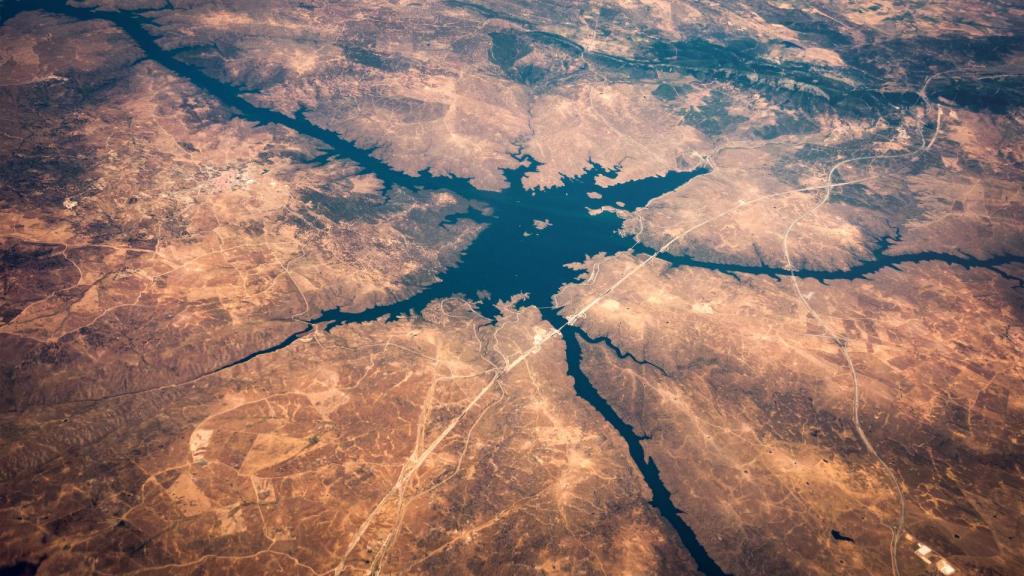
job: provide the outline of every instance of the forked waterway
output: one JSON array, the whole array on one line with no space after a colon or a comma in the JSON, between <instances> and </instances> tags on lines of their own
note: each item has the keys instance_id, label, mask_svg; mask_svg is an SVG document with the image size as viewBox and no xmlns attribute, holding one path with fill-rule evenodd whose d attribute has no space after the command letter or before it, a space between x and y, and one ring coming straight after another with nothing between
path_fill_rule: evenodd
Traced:
<instances>
[{"instance_id":1,"label":"forked waterway","mask_svg":"<svg viewBox=\"0 0 1024 576\"><path fill-rule=\"evenodd\" d=\"M473 202L474 207L484 203L491 209L485 212L475 208L447 220L442 226L465 217L487 224L455 265L441 274L439 281L425 287L412 298L359 312L328 310L310 320L308 328L269 348L258 350L221 368L227 368L286 347L318 324L331 328L342 324L394 318L402 314L419 312L433 300L456 295L488 295L479 304L480 313L493 320L498 313L494 303L520 293L528 295L522 305L538 305L544 319L557 328L566 324L558 309L552 307L552 298L564 284L576 281L579 273L565 266L599 253L613 253L637 248L633 239L620 233L622 221L610 211L592 215L586 209L619 203L623 209L632 210L678 187L705 171L677 172L601 189L594 182L599 175L614 175L615 170L593 165L580 177L567 179L557 188L534 192L523 188L523 177L538 166L532 158L520 156L520 167L504 172L510 186L499 194L478 190L463 178L427 174L410 175L395 170L373 155L373 150L360 148L333 132L317 126L300 114L294 117L249 103L237 88L210 77L159 47L145 25L152 23L139 12L97 12L64 6L60 1L36 1L7 3L3 7L4 20L25 9L42 9L82 19L109 20L131 37L149 58L193 83L248 121L279 124L326 144L331 157L353 161L383 182L386 190L397 186L412 190L449 190ZM573 325L562 329L567 355L568 372L579 395L618 432L628 448L628 455L653 494L651 503L672 527L703 573L713 575L725 573L707 553L674 504L654 461L645 454L643 439L598 392L581 368L581 340L610 345L619 357L644 362L602 338L590 338ZM857 278L903 262L942 261L953 264L991 268L1006 263L1024 261L1020 256L1005 256L990 260L935 253L888 256L883 253L888 243L883 241L872 259L843 272L799 270L796 275L821 281ZM790 272L770 267L710 263L663 255L673 265L704 267L728 274L758 274L779 277ZM544 221L550 225L539 230L534 221ZM598 200L587 195L596 191L603 196Z\"/></svg>"}]
</instances>

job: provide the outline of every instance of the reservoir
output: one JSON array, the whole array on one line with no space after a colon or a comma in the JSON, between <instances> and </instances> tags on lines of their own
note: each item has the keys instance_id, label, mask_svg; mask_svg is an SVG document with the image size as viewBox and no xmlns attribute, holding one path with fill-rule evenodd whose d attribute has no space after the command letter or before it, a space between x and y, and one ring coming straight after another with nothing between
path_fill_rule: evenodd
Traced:
<instances>
[{"instance_id":1,"label":"reservoir","mask_svg":"<svg viewBox=\"0 0 1024 576\"><path fill-rule=\"evenodd\" d=\"M543 318L556 328L566 324L551 299L564 284L577 281L579 272L566 266L598 254L626 251L651 252L621 230L622 221L614 210L634 210L702 175L708 170L679 171L603 188L596 186L598 177L615 177L618 168L591 164L581 175L564 179L560 186L543 190L526 190L523 185L524 176L538 169L539 163L528 155L514 154L518 167L504 171L509 186L499 193L478 190L463 178L423 172L413 175L397 171L365 149L309 121L300 113L293 117L271 109L259 107L246 100L239 89L208 76L159 47L146 26L150 23L143 14L135 12L94 12L53 1L3 3L3 19L25 9L43 9L82 19L103 19L112 22L132 38L147 57L193 83L246 120L264 124L279 124L325 144L327 157L352 161L384 183L385 191L397 187L413 191L446 189L470 201L467 212L451 216L439 225L450 225L464 217L486 225L462 255L459 263L440 274L439 281L423 287L411 298L358 312L329 309L308 320L308 327L273 346L254 352L221 368L230 367L286 347L319 324L329 329L343 324L393 318L421 311L433 300L460 295L474 299L478 293L488 295L477 304L481 315L494 321L498 312L495 303L518 294L528 295L519 305L537 305ZM674 504L655 461L644 452L644 439L601 395L581 368L581 341L608 346L621 358L647 363L605 338L593 338L574 326L565 326L562 334L566 350L567 371L577 395L594 409L593 414L614 427L623 442L624 454L635 467L652 493L651 505L662 516L705 575L724 574ZM994 266L1024 260L1021 256L1004 256L983 260L964 255L925 253L892 256L885 253L892 239L881 239L872 258L845 271L794 270L797 277L826 281L858 279L884 268L910 262L940 261L967 267L978 266L1000 271ZM683 256L662 255L671 265L703 267L727 274L755 274L779 278L791 272L777 268L697 261ZM836 539L847 539L834 530Z\"/></svg>"}]
</instances>

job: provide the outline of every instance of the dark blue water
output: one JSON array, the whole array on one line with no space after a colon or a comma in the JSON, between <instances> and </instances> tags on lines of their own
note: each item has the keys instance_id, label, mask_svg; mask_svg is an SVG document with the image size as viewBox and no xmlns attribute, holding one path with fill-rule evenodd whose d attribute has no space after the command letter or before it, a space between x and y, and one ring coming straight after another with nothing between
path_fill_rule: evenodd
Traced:
<instances>
[{"instance_id":1,"label":"dark blue water","mask_svg":"<svg viewBox=\"0 0 1024 576\"><path fill-rule=\"evenodd\" d=\"M12 564L0 567L0 576L32 576L36 574L40 564L38 564L22 561Z\"/></svg>"},{"instance_id":2,"label":"dark blue water","mask_svg":"<svg viewBox=\"0 0 1024 576\"><path fill-rule=\"evenodd\" d=\"M799 278L812 279L825 283L831 280L854 280L863 279L884 269L889 268L900 270L899 265L929 262L940 262L965 268L982 268L991 270L1005 278L1021 283L1022 279L1013 276L998 267L1010 264L1024 263L1024 255L1002 254L983 259L966 254L953 254L930 251L895 255L886 253L890 247L901 239L899 230L890 237L879 238L869 258L844 270L830 270L798 269L790 271L783 268L764 265L749 265L701 261L688 256L680 256L669 254L662 254L658 257L676 266L698 267L732 275L747 274L767 276L778 279L791 274ZM650 254L652 250L645 247L637 247L638 252Z\"/></svg>"},{"instance_id":3,"label":"dark blue water","mask_svg":"<svg viewBox=\"0 0 1024 576\"><path fill-rule=\"evenodd\" d=\"M646 455L642 441L649 438L637 434L632 426L623 420L609 403L601 396L581 368L582 353L579 342L580 338L587 339L577 327L569 326L563 331L570 376L574 379L574 388L578 396L585 399L612 425L627 444L630 458L652 492L652 498L650 502L670 524L695 562L699 571L708 575L724 575L725 573L709 555L691 528L682 518L682 511L676 508L671 499L671 495L660 476L660 471L653 459ZM542 310L542 316L548 321L558 326L560 319L553 310Z\"/></svg>"},{"instance_id":4,"label":"dark blue water","mask_svg":"<svg viewBox=\"0 0 1024 576\"><path fill-rule=\"evenodd\" d=\"M628 359L639 365L647 365L659 371L663 375L668 376L667 372L659 365L646 360L638 358L630 352L621 350L611 339L605 336L594 337L574 326L567 326L562 333L567 333L571 332L576 336L591 344L603 344L613 351L619 359Z\"/></svg>"},{"instance_id":5,"label":"dark blue water","mask_svg":"<svg viewBox=\"0 0 1024 576\"><path fill-rule=\"evenodd\" d=\"M561 285L574 279L578 274L564 266L599 252L613 252L628 249L633 243L618 233L620 222L613 214L587 215L586 205L599 205L587 197L598 176L615 176L616 169L593 165L581 176L566 180L562 186L536 193L524 190L521 178L538 166L531 158L520 156L521 166L505 172L511 186L499 194L477 190L464 178L422 172L413 176L394 170L374 155L373 149L364 149L310 122L300 113L293 117L249 103L238 88L210 77L161 48L146 27L155 25L140 12L98 12L70 7L54 0L36 0L3 4L1 17L4 21L24 9L42 9L81 19L109 20L132 38L148 58L185 78L235 112L239 117L262 124L279 124L324 143L326 153L318 162L331 157L353 161L383 181L387 190L396 185L413 190L447 189L475 202L486 202L492 209L488 215L473 210L463 216L488 224L462 257L459 265L444 272L438 282L425 287L411 299L355 313L329 309L310 321L310 325L273 346L253 352L221 368L227 368L286 347L310 330L312 324L325 323L329 329L340 324L393 317L403 313L420 311L433 299L460 294L468 296L485 291L491 298L479 304L483 315L495 318L494 302L519 293L529 293L525 303L541 305L544 318L555 326L565 323L550 306L551 299ZM569 368L577 393L619 431L629 448L629 453L653 494L652 504L673 528L705 574L724 574L700 544L692 530L683 521L652 460L645 457L640 437L622 420L594 388L579 367L580 355L575 328L566 340ZM604 205L618 202L631 210L681 185L701 171L674 173L601 190ZM546 220L552 225L544 230L536 230L533 220Z\"/></svg>"},{"instance_id":6,"label":"dark blue water","mask_svg":"<svg viewBox=\"0 0 1024 576\"><path fill-rule=\"evenodd\" d=\"M837 530L833 529L831 531L831 536L834 540L839 541L854 543L855 541L854 539L843 534Z\"/></svg>"},{"instance_id":7,"label":"dark blue water","mask_svg":"<svg viewBox=\"0 0 1024 576\"><path fill-rule=\"evenodd\" d=\"M705 171L676 172L599 190L602 200L591 200L586 193L597 190L596 177L616 175L616 169L593 165L581 176L565 180L561 186L536 193L523 189L523 177L538 166L529 156L516 156L520 167L504 171L510 187L498 194L475 189L465 178L422 172L413 176L394 170L374 155L373 149L364 149L310 122L301 113L293 117L248 103L238 88L217 80L160 48L145 26L151 24L142 13L125 12L107 13L67 7L56 1L37 1L3 4L3 19L23 9L40 8L82 19L105 19L117 25L139 45L147 57L185 78L236 112L239 117L263 124L276 123L323 142L325 153L317 162L333 158L351 160L383 181L387 190L396 186L414 190L450 190L472 201L475 206L486 204L491 210L470 209L466 214L449 217L442 226L466 217L487 225L463 254L459 264L443 272L438 282L420 288L416 295L405 300L357 312L327 310L309 321L307 327L273 346L259 350L222 367L228 368L286 347L321 323L329 329L346 323L395 318L400 315L419 312L434 299L458 295L475 298L477 294L489 294L479 305L480 313L493 320L496 316L495 302L520 293L529 294L522 305L538 305L545 320L558 327L565 321L551 305L553 296L563 284L575 281L578 273L565 266L601 252L611 253L632 249L634 241L620 234L621 221L611 213L589 216L586 208L621 202L626 210L639 207ZM609 346L619 356L642 364L647 362L617 348L607 337L593 338L571 325L563 331L569 372L576 392L616 429L628 447L629 456L653 494L651 503L671 526L702 572L711 575L723 574L674 505L654 461L644 453L643 438L603 398L580 368L580 339ZM986 261L960 256L930 253L892 257L882 254L889 243L883 239L874 259L843 272L796 271L797 276L822 280L859 278L883 268L906 262L937 260L961 265L990 267L1023 259L1012 255ZM779 277L789 272L777 268L702 262L684 257L665 256L672 264L707 268L729 274L758 274ZM534 220L547 220L551 225L542 230L535 229Z\"/></svg>"},{"instance_id":8,"label":"dark blue water","mask_svg":"<svg viewBox=\"0 0 1024 576\"><path fill-rule=\"evenodd\" d=\"M408 300L358 313L329 310L313 321L328 322L331 327L346 322L370 320L410 312L419 312L434 299L461 294L470 298L483 291L491 296L480 304L481 313L493 319L497 312L494 303L521 293L528 293L524 305L551 306L551 298L563 284L573 281L579 273L565 266L600 252L612 253L628 249L634 245L634 240L619 234L621 219L609 212L591 216L586 209L620 201L627 208L634 208L677 187L703 171L673 172L653 182L640 194L632 183L601 189L602 200L591 200L586 193L598 190L595 181L598 176L615 174L614 170L592 165L582 176L565 180L562 186L538 192L525 191L522 184L523 177L538 166L531 157L519 157L524 165L504 172L511 185L501 193L475 192L469 197L486 201L492 212L489 216L474 209L462 216L487 225L462 256L458 265L441 273L440 280ZM540 231L534 226L538 219L551 224Z\"/></svg>"}]
</instances>

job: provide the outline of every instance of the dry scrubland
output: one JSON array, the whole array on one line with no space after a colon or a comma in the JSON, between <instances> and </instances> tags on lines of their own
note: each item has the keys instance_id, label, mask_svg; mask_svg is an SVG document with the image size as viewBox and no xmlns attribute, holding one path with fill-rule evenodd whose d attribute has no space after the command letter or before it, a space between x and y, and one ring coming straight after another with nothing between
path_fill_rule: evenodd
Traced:
<instances>
[{"instance_id":1,"label":"dry scrubland","mask_svg":"<svg viewBox=\"0 0 1024 576\"><path fill-rule=\"evenodd\" d=\"M178 2L73 2L103 11L97 20L26 9L0 27L0 321L0 566L64 573L695 573L699 564L651 501L652 480L635 467L622 431L574 390L571 337L583 349L578 368L624 424L635 429L685 523L722 572L737 574L843 574L932 574L940 557L966 575L1022 573L1024 262L1024 57L1020 6L986 1L898 4L735 2L468 3ZM590 196L593 218L616 216L635 250L590 255L553 298L574 327L558 333L539 307L513 297L488 318L485 294L449 294L410 314L339 325L308 324L325 309L356 313L404 301L439 281L483 233L524 154L540 163L521 183L540 195L597 164L619 172L600 177ZM435 182L421 174L465 178L484 201L443 185L389 186L379 173L283 123L259 123L158 61L108 14L133 10L161 54L226 85L250 103L337 133L416 182ZM634 210L602 205L603 187L701 167L708 172ZM538 215L529 234L561 225ZM933 549L929 564L914 554L920 542ZM906 260L897 266L867 266L887 257Z\"/></svg>"}]
</instances>

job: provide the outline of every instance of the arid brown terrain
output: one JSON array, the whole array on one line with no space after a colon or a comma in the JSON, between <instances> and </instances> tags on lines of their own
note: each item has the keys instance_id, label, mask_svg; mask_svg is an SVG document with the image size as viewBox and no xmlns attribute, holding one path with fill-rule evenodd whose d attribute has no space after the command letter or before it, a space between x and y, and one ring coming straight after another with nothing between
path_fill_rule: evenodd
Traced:
<instances>
[{"instance_id":1,"label":"arid brown terrain","mask_svg":"<svg viewBox=\"0 0 1024 576\"><path fill-rule=\"evenodd\" d=\"M0 5L0 574L773 574L1013 575L1024 572L1024 8L1013 2L516 2L25 0Z\"/></svg>"}]
</instances>

